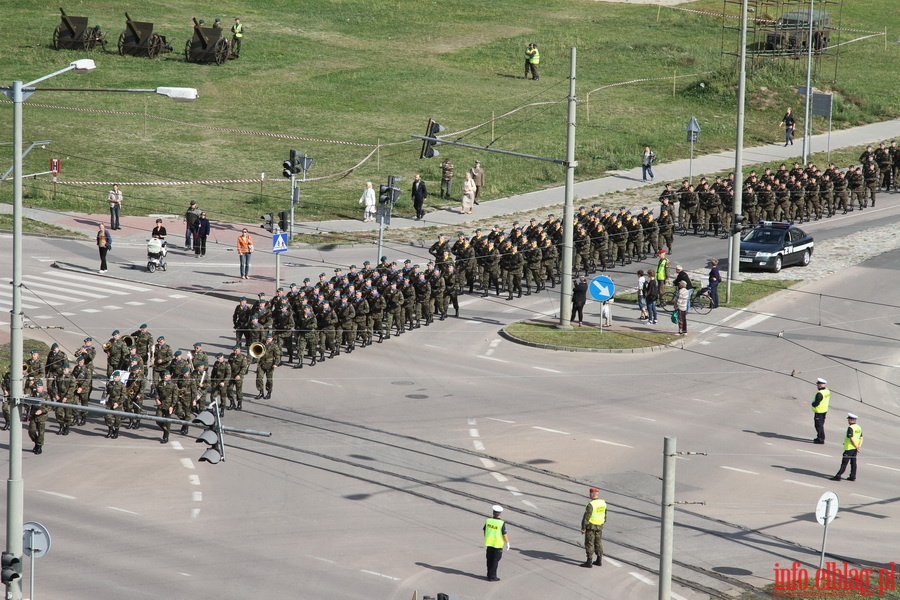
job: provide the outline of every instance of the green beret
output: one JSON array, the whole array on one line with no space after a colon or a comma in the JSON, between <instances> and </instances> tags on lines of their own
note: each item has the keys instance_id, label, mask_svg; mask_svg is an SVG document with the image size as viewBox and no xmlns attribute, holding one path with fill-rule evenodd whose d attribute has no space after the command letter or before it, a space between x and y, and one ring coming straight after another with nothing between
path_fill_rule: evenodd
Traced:
<instances>
[{"instance_id":1,"label":"green beret","mask_svg":"<svg viewBox=\"0 0 900 600\"><path fill-rule=\"evenodd\" d=\"M186 374L190 372L190 367L189 367L186 366L181 369L181 374Z\"/></svg>"},{"instance_id":2,"label":"green beret","mask_svg":"<svg viewBox=\"0 0 900 600\"><path fill-rule=\"evenodd\" d=\"M202 346L202 343L200 342L196 342L192 345L195 347Z\"/></svg>"},{"instance_id":3,"label":"green beret","mask_svg":"<svg viewBox=\"0 0 900 600\"><path fill-rule=\"evenodd\" d=\"M180 350L178 350L174 352L174 356L180 356L182 355L182 351Z\"/></svg>"},{"instance_id":4,"label":"green beret","mask_svg":"<svg viewBox=\"0 0 900 600\"><path fill-rule=\"evenodd\" d=\"M160 336L157 338L157 342L164 341L165 341L165 337L164 336Z\"/></svg>"},{"instance_id":5,"label":"green beret","mask_svg":"<svg viewBox=\"0 0 900 600\"><path fill-rule=\"evenodd\" d=\"M51 350L55 350L59 348L59 347L58 343L53 343L51 346Z\"/></svg>"},{"instance_id":6,"label":"green beret","mask_svg":"<svg viewBox=\"0 0 900 600\"><path fill-rule=\"evenodd\" d=\"M139 329L145 329L149 326L145 323L140 325Z\"/></svg>"},{"instance_id":7,"label":"green beret","mask_svg":"<svg viewBox=\"0 0 900 600\"><path fill-rule=\"evenodd\" d=\"M113 336L121 334L120 333L120 331L118 330L114 330L111 335Z\"/></svg>"}]
</instances>

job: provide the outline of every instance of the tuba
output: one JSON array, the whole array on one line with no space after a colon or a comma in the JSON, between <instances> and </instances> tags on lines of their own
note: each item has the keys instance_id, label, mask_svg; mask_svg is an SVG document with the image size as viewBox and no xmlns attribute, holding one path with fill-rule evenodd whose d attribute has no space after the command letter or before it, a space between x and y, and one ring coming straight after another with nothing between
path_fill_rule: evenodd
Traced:
<instances>
[{"instance_id":1,"label":"tuba","mask_svg":"<svg viewBox=\"0 0 900 600\"><path fill-rule=\"evenodd\" d=\"M126 335L121 338L126 347L134 346L135 342L135 337L131 335Z\"/></svg>"},{"instance_id":2,"label":"tuba","mask_svg":"<svg viewBox=\"0 0 900 600\"><path fill-rule=\"evenodd\" d=\"M266 351L265 347L262 343L256 342L250 345L249 350L249 354L254 358L259 359L264 355Z\"/></svg>"}]
</instances>

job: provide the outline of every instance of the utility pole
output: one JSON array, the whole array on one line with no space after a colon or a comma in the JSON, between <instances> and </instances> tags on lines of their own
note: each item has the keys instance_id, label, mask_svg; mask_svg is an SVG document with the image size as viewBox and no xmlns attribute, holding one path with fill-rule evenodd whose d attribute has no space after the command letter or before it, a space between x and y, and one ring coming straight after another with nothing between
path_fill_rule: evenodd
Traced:
<instances>
[{"instance_id":1,"label":"utility pole","mask_svg":"<svg viewBox=\"0 0 900 600\"><path fill-rule=\"evenodd\" d=\"M674 526L675 486L676 451L676 438L666 436L664 440L663 463L663 475L661 509L661 528L658 600L671 600L672 561L673 551Z\"/></svg>"},{"instance_id":2,"label":"utility pole","mask_svg":"<svg viewBox=\"0 0 900 600\"><path fill-rule=\"evenodd\" d=\"M732 220L733 225L729 243L729 257L726 295L727 301L731 301L731 287L732 281L739 281L740 257L740 238L741 227L737 225L741 223L743 185L742 154L744 139L744 125L746 74L746 52L748 17L748 0L742 0L740 41L741 47L739 65L739 73L737 97L737 112L736 133L734 198Z\"/></svg>"}]
</instances>

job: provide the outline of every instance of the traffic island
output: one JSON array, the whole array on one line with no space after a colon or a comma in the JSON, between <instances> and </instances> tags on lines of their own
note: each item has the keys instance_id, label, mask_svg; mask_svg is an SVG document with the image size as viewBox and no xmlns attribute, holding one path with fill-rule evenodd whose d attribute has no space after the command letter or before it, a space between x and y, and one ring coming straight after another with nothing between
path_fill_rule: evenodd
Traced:
<instances>
[{"instance_id":1,"label":"traffic island","mask_svg":"<svg viewBox=\"0 0 900 600\"><path fill-rule=\"evenodd\" d=\"M509 341L537 348L563 351L582 352L635 353L650 352L682 347L684 338L675 332L660 332L658 326L636 324L622 325L614 324L609 327L600 328L599 324L584 324L580 327L576 325L572 330L557 329L558 321L543 319L533 319L513 323L502 329L500 334Z\"/></svg>"}]
</instances>

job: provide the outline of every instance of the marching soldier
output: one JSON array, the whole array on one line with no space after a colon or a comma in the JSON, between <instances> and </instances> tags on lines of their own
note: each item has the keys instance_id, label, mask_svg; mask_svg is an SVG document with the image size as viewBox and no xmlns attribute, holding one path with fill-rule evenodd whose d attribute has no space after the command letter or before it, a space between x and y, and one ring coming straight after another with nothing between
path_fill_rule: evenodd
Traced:
<instances>
[{"instance_id":1,"label":"marching soldier","mask_svg":"<svg viewBox=\"0 0 900 600\"><path fill-rule=\"evenodd\" d=\"M365 347L371 343L372 331L369 325L369 319L370 307L368 301L364 298L362 290L357 290L352 301L353 307L355 313L354 322L354 329L355 333L354 340L354 344L357 338L361 339L361 346Z\"/></svg>"},{"instance_id":2,"label":"marching soldier","mask_svg":"<svg viewBox=\"0 0 900 600\"><path fill-rule=\"evenodd\" d=\"M429 312L428 318L428 322L431 322L435 311L439 313L442 321L446 318L446 283L439 268L434 268L431 272L431 276L429 279L429 284L431 288L431 303L428 308Z\"/></svg>"},{"instance_id":3,"label":"marching soldier","mask_svg":"<svg viewBox=\"0 0 900 600\"><path fill-rule=\"evenodd\" d=\"M156 416L161 417L172 418L175 408L175 403L178 392L176 384L172 381L171 372L167 370L161 373L162 378L156 386L157 397L156 402L157 409ZM158 424L163 432L161 443L165 444L169 441L170 426L170 422L159 422Z\"/></svg>"},{"instance_id":4,"label":"marching soldier","mask_svg":"<svg viewBox=\"0 0 900 600\"><path fill-rule=\"evenodd\" d=\"M125 387L123 401L123 411L138 415L144 414L142 405L144 384L145 382L144 371L140 364L134 363L131 367L128 381ZM140 426L140 418L131 418L127 424L125 429L138 429Z\"/></svg>"},{"instance_id":5,"label":"marching soldier","mask_svg":"<svg viewBox=\"0 0 900 600\"><path fill-rule=\"evenodd\" d=\"M378 289L372 289L370 293L369 302L370 311L368 317L367 325L370 336L377 333L379 337L378 342L382 343L384 336L384 328L383 321L385 310L387 305L384 297L380 294ZM315 357L313 357L313 366L315 363Z\"/></svg>"},{"instance_id":6,"label":"marching soldier","mask_svg":"<svg viewBox=\"0 0 900 600\"><path fill-rule=\"evenodd\" d=\"M43 362L40 357L40 353L36 348L31 351L31 358L24 360L24 378L26 379L30 377L36 380L43 376L44 369Z\"/></svg>"},{"instance_id":7,"label":"marching soldier","mask_svg":"<svg viewBox=\"0 0 900 600\"><path fill-rule=\"evenodd\" d=\"M77 382L70 372L70 368L67 362L62 365L62 373L54 379L52 397L54 401L68 404L73 402ZM73 410L70 408L57 408L55 416L59 425L58 435L69 435L69 428L73 421Z\"/></svg>"},{"instance_id":8,"label":"marching soldier","mask_svg":"<svg viewBox=\"0 0 900 600\"><path fill-rule=\"evenodd\" d=\"M487 297L492 286L496 291L496 295L500 296L501 274L501 256L493 241L488 241L483 259L483 267L484 277L482 286L483 290L482 297ZM449 298L451 290L451 283L447 279L447 293ZM454 281L453 287L456 286Z\"/></svg>"},{"instance_id":9,"label":"marching soldier","mask_svg":"<svg viewBox=\"0 0 900 600\"><path fill-rule=\"evenodd\" d=\"M250 322L250 317L252 313L252 308L248 303L246 297L241 297L239 304L235 307L232 318L234 331L235 331L236 344L240 345L243 338L245 340L248 348L251 343L248 330Z\"/></svg>"},{"instance_id":10,"label":"marching soldier","mask_svg":"<svg viewBox=\"0 0 900 600\"><path fill-rule=\"evenodd\" d=\"M183 421L189 421L192 417L192 412L193 408L196 404L197 392L197 387L196 382L192 376L190 367L185 366L181 368L180 375L176 381L177 388L174 413L177 418ZM189 430L189 426L185 423L181 429L180 433L185 436Z\"/></svg>"},{"instance_id":11,"label":"marching soldier","mask_svg":"<svg viewBox=\"0 0 900 600\"><path fill-rule=\"evenodd\" d=\"M302 369L304 356L308 354L311 358L311 366L315 365L317 361L318 342L317 335L317 322L315 314L310 306L305 306L299 319L295 324L297 343L298 367Z\"/></svg>"},{"instance_id":12,"label":"marching soldier","mask_svg":"<svg viewBox=\"0 0 900 600\"><path fill-rule=\"evenodd\" d=\"M250 362L249 358L241 353L241 345L235 345L231 354L228 360L231 376L227 391L227 395L229 403L228 408L231 409L242 410L242 405L243 393L242 388L245 377L248 373Z\"/></svg>"},{"instance_id":13,"label":"marching soldier","mask_svg":"<svg viewBox=\"0 0 900 600\"><path fill-rule=\"evenodd\" d=\"M114 372L112 379L106 386L107 401L106 405L108 409L118 411L124 410L123 406L124 394L124 385L120 380L120 376L119 372ZM116 439L119 434L119 430L121 422L121 417L117 415L105 415L105 422L108 428L108 432L106 438Z\"/></svg>"},{"instance_id":14,"label":"marching soldier","mask_svg":"<svg viewBox=\"0 0 900 600\"><path fill-rule=\"evenodd\" d=\"M269 333L266 338L265 350L262 356L258 359L256 381L256 385L258 393L255 399L270 399L273 388L274 380L274 370L280 363L281 357L280 346L278 342L274 341L273 335Z\"/></svg>"},{"instance_id":15,"label":"marching soldier","mask_svg":"<svg viewBox=\"0 0 900 600\"><path fill-rule=\"evenodd\" d=\"M275 315L274 324L275 329L274 334L278 342L287 352L288 357L287 361L289 365L293 361L294 353L293 341L294 331L294 320L292 310L289 305L285 304L281 308Z\"/></svg>"},{"instance_id":16,"label":"marching soldier","mask_svg":"<svg viewBox=\"0 0 900 600\"><path fill-rule=\"evenodd\" d=\"M420 272L413 286L415 297L415 323L417 328L421 326L421 322L423 315L425 318L425 325L428 326L431 322L431 314L430 310L431 302L431 286L424 274Z\"/></svg>"},{"instance_id":17,"label":"marching soldier","mask_svg":"<svg viewBox=\"0 0 900 600\"><path fill-rule=\"evenodd\" d=\"M153 336L148 330L148 325L145 323L140 325L139 329L132 334L134 341L133 343L142 362L141 364L149 367L150 363L150 353L153 346Z\"/></svg>"},{"instance_id":18,"label":"marching soldier","mask_svg":"<svg viewBox=\"0 0 900 600\"><path fill-rule=\"evenodd\" d=\"M191 375L195 381L197 391L193 411L194 414L198 414L208 407L207 396L210 385L209 376L210 374L206 364L200 364L192 371Z\"/></svg>"},{"instance_id":19,"label":"marching soldier","mask_svg":"<svg viewBox=\"0 0 900 600\"><path fill-rule=\"evenodd\" d=\"M153 368L154 378L153 383L154 387L163 380L163 373L169 370L169 367L173 359L173 352L170 346L167 344L164 336L157 337L157 342L154 348L154 357Z\"/></svg>"},{"instance_id":20,"label":"marching soldier","mask_svg":"<svg viewBox=\"0 0 900 600\"><path fill-rule=\"evenodd\" d=\"M232 376L230 363L226 361L224 353L218 353L210 374L210 403L218 402L217 406L220 416L224 416L225 409L228 390Z\"/></svg>"},{"instance_id":21,"label":"marching soldier","mask_svg":"<svg viewBox=\"0 0 900 600\"><path fill-rule=\"evenodd\" d=\"M330 302L324 301L317 315L317 329L319 333L318 343L319 347L320 360L324 362L325 356L325 350L328 349L330 353L329 358L335 357L335 326L338 321L338 316L331 308Z\"/></svg>"},{"instance_id":22,"label":"marching soldier","mask_svg":"<svg viewBox=\"0 0 900 600\"><path fill-rule=\"evenodd\" d=\"M340 356L340 348L342 343L346 344L348 354L354 350L353 344L355 337L355 318L356 314L353 305L349 303L348 298L343 297L340 304L336 310L339 321L339 326L335 328L336 346L335 354Z\"/></svg>"},{"instance_id":23,"label":"marching soldier","mask_svg":"<svg viewBox=\"0 0 900 600\"><path fill-rule=\"evenodd\" d=\"M51 395L54 387L53 380L63 374L63 365L69 363L66 354L60 349L58 343L53 343L46 360L43 372L47 386L48 391Z\"/></svg>"},{"instance_id":24,"label":"marching soldier","mask_svg":"<svg viewBox=\"0 0 900 600\"><path fill-rule=\"evenodd\" d=\"M90 394L92 390L92 374L86 365L87 363L87 358L86 354L79 354L76 359L76 365L73 371L73 376L76 381L76 385L74 393L75 404L82 406L88 406L90 401ZM78 425L84 425L86 421L87 412L83 410L78 410L73 424Z\"/></svg>"},{"instance_id":25,"label":"marching soldier","mask_svg":"<svg viewBox=\"0 0 900 600\"><path fill-rule=\"evenodd\" d=\"M107 362L107 378L111 377L114 370L122 369L125 360L128 353L127 347L121 339L119 330L112 331L112 336L108 344L106 351L108 357Z\"/></svg>"},{"instance_id":26,"label":"marching soldier","mask_svg":"<svg viewBox=\"0 0 900 600\"><path fill-rule=\"evenodd\" d=\"M96 356L97 349L93 345L93 341L92 337L86 337L83 341L83 346L75 352L75 357L84 356L84 365L92 377L93 373L93 362Z\"/></svg>"},{"instance_id":27,"label":"marching soldier","mask_svg":"<svg viewBox=\"0 0 900 600\"><path fill-rule=\"evenodd\" d=\"M191 355L191 360L192 370L196 371L201 365L208 367L209 361L207 353L203 351L201 342L195 342L193 345L193 351Z\"/></svg>"},{"instance_id":28,"label":"marching soldier","mask_svg":"<svg viewBox=\"0 0 900 600\"><path fill-rule=\"evenodd\" d=\"M526 275L525 279L526 289L526 295L530 295L531 291L531 283L533 283L535 293L544 289L544 281L542 277L542 263L543 257L541 249L539 248L537 238L530 241L530 245L525 251L525 260L526 264L525 271Z\"/></svg>"},{"instance_id":29,"label":"marching soldier","mask_svg":"<svg viewBox=\"0 0 900 600\"><path fill-rule=\"evenodd\" d=\"M39 455L42 454L42 448L44 444L44 437L47 420L49 416L48 409L40 404L35 404L30 407L29 423L29 436L35 445L32 453ZM35 388L29 395L35 398L42 399L46 398L43 381L37 379L34 384Z\"/></svg>"}]
</instances>

